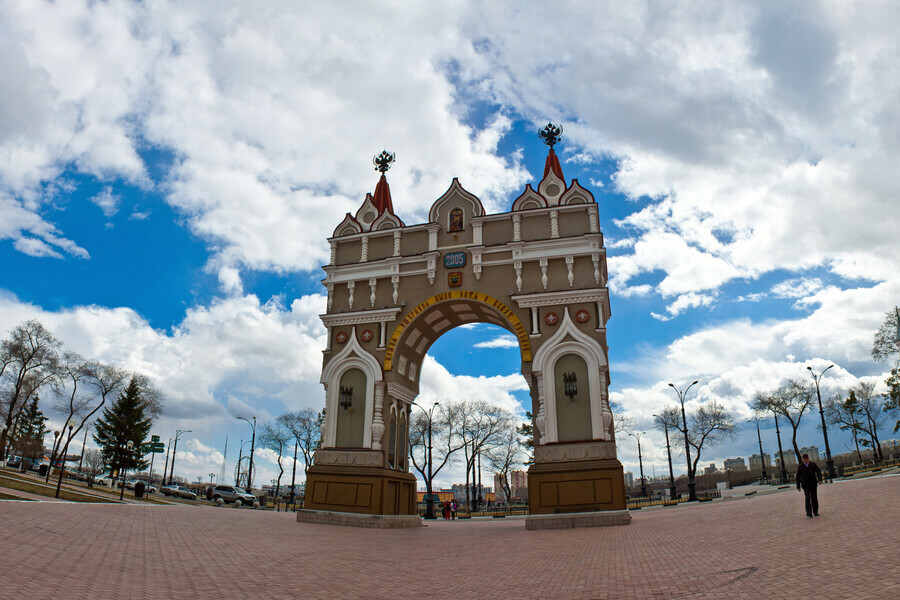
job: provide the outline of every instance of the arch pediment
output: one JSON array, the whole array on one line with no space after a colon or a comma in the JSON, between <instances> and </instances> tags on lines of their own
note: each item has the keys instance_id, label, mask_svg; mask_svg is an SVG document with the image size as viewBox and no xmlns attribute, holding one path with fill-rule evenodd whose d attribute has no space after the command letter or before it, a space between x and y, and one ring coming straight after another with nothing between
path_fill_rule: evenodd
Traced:
<instances>
[{"instance_id":1,"label":"arch pediment","mask_svg":"<svg viewBox=\"0 0 900 600\"><path fill-rule=\"evenodd\" d=\"M552 206L559 205L560 198L566 188L565 181L559 178L551 169L541 182L537 191L546 199L548 205Z\"/></svg>"},{"instance_id":2,"label":"arch pediment","mask_svg":"<svg viewBox=\"0 0 900 600\"><path fill-rule=\"evenodd\" d=\"M333 232L332 237L338 237L356 234L363 231L360 225L350 213L346 213L346 216Z\"/></svg>"},{"instance_id":3,"label":"arch pediment","mask_svg":"<svg viewBox=\"0 0 900 600\"><path fill-rule=\"evenodd\" d=\"M364 202L357 212L354 218L363 231L369 231L379 215L378 208L374 205L374 200L371 194L367 194Z\"/></svg>"},{"instance_id":4,"label":"arch pediment","mask_svg":"<svg viewBox=\"0 0 900 600\"><path fill-rule=\"evenodd\" d=\"M403 227L404 223L397 216L392 213L385 211L372 223L371 231L378 231Z\"/></svg>"},{"instance_id":5,"label":"arch pediment","mask_svg":"<svg viewBox=\"0 0 900 600\"><path fill-rule=\"evenodd\" d=\"M526 184L524 192L513 202L512 211L519 211L540 208L546 208L548 205L546 199L535 191L530 184Z\"/></svg>"},{"instance_id":6,"label":"arch pediment","mask_svg":"<svg viewBox=\"0 0 900 600\"><path fill-rule=\"evenodd\" d=\"M577 179L573 179L569 188L560 198L559 203L561 206L566 205L581 204L596 203L593 195L579 184Z\"/></svg>"},{"instance_id":7,"label":"arch pediment","mask_svg":"<svg viewBox=\"0 0 900 600\"><path fill-rule=\"evenodd\" d=\"M454 178L448 190L437 200L433 204L429 212L429 222L439 223L446 230L451 230L450 223L450 214L456 207L463 210L463 228L467 227L472 218L483 216L485 212L483 206L477 196L465 190L459 182L458 178Z\"/></svg>"}]
</instances>

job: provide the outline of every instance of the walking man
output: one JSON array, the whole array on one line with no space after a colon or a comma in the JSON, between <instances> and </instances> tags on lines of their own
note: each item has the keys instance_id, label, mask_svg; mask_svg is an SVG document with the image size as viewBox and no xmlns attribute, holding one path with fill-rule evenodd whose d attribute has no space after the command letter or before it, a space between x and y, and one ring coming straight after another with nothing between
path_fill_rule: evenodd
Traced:
<instances>
[{"instance_id":1,"label":"walking man","mask_svg":"<svg viewBox=\"0 0 900 600\"><path fill-rule=\"evenodd\" d=\"M810 518L814 516L819 516L819 510L817 494L817 487L823 478L820 470L816 463L809 461L809 454L802 454L802 463L798 466L797 477L797 491L803 490L805 497L806 516Z\"/></svg>"}]
</instances>

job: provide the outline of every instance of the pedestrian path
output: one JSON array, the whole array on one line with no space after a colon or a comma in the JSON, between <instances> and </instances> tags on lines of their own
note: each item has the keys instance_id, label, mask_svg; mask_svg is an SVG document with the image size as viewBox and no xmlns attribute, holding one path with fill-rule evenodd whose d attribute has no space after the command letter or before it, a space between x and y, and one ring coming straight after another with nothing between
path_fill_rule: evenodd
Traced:
<instances>
[{"instance_id":1,"label":"pedestrian path","mask_svg":"<svg viewBox=\"0 0 900 600\"><path fill-rule=\"evenodd\" d=\"M793 490L750 496L741 501L682 505L675 509L634 512L631 526L585 529L526 531L521 520L496 519L430 522L428 527L400 530L375 530L296 523L294 513L245 510L200 510L187 506L12 502L0 505L0 554L7 564L30 565L28 569L0 569L0 588L10 597L94 599L157 598L228 599L232 598L377 599L646 599L790 599L861 600L900 598L896 562L900 531L895 500L900 496L900 475L824 485L820 490L821 518L806 519L802 495Z\"/></svg>"}]
</instances>

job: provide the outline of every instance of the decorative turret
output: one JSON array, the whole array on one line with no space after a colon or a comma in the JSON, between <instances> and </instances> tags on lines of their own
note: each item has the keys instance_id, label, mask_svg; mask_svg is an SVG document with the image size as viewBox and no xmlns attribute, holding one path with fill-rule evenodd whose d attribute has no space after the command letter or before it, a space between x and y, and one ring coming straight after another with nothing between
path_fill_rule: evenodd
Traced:
<instances>
[{"instance_id":1,"label":"decorative turret","mask_svg":"<svg viewBox=\"0 0 900 600\"><path fill-rule=\"evenodd\" d=\"M550 148L545 164L544 175L537 191L545 198L550 206L559 205L559 198L566 189L566 185L559 160L555 153L553 146L561 139L562 127L550 123L538 132L540 137Z\"/></svg>"},{"instance_id":2,"label":"decorative turret","mask_svg":"<svg viewBox=\"0 0 900 600\"><path fill-rule=\"evenodd\" d=\"M552 171L560 180L564 181L564 177L559 160L552 147L561 139L561 135L563 130L562 126L556 126L549 122L548 125L539 131L539 134L542 139L550 148L545 164L543 178L546 179L547 175Z\"/></svg>"},{"instance_id":3,"label":"decorative turret","mask_svg":"<svg viewBox=\"0 0 900 600\"><path fill-rule=\"evenodd\" d=\"M376 170L381 172L381 176L375 190L373 203L378 212L379 216L386 211L393 214L392 204L390 190L385 174L395 159L395 155L384 150L381 153L373 158L373 162L376 166Z\"/></svg>"}]
</instances>

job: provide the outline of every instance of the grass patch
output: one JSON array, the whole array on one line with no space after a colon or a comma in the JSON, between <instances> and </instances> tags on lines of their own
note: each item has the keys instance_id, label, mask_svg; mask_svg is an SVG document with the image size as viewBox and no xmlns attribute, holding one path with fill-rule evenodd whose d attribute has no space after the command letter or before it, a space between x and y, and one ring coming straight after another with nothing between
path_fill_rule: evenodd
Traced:
<instances>
[{"instance_id":1,"label":"grass patch","mask_svg":"<svg viewBox=\"0 0 900 600\"><path fill-rule=\"evenodd\" d=\"M55 497L55 486L46 485L4 475L0 475L0 486L19 491L50 497ZM73 491L63 488L60 492L59 498L64 500L80 502L115 503L115 500L98 497Z\"/></svg>"},{"instance_id":2,"label":"grass patch","mask_svg":"<svg viewBox=\"0 0 900 600\"><path fill-rule=\"evenodd\" d=\"M17 496L8 494L1 492L0 493L0 500L19 500L28 501L32 499L21 498Z\"/></svg>"}]
</instances>

